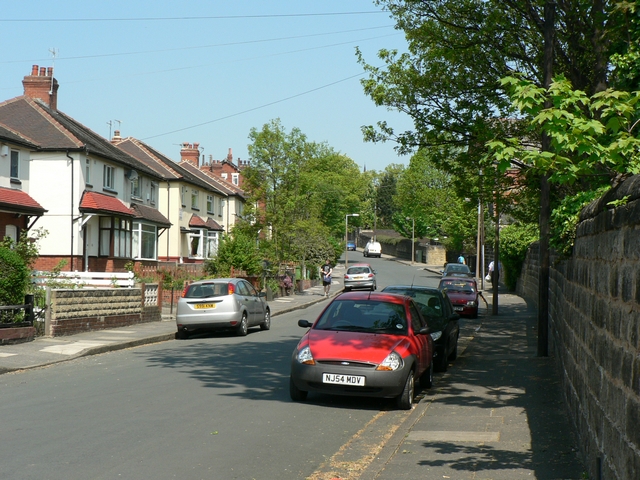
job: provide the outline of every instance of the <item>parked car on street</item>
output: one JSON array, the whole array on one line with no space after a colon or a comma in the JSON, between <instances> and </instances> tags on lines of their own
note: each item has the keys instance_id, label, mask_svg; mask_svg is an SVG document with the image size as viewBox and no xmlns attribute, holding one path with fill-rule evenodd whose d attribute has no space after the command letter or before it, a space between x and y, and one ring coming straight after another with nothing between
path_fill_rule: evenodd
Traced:
<instances>
[{"instance_id":1,"label":"parked car on street","mask_svg":"<svg viewBox=\"0 0 640 480\"><path fill-rule=\"evenodd\" d=\"M443 271L441 271L443 277L450 276L454 276L469 277L473 278L474 274L470 270L468 266L464 264L454 263L448 263L445 267Z\"/></svg>"},{"instance_id":2,"label":"parked car on street","mask_svg":"<svg viewBox=\"0 0 640 480\"><path fill-rule=\"evenodd\" d=\"M243 279L237 278L222 278L197 281L187 286L178 302L176 318L177 330L176 337L184 339L196 331L233 329L239 336L247 335L248 327L259 326L261 330L270 330L270 309L266 300L266 293L258 292L251 283Z\"/></svg>"},{"instance_id":3,"label":"parked car on street","mask_svg":"<svg viewBox=\"0 0 640 480\"><path fill-rule=\"evenodd\" d=\"M370 241L364 246L363 253L364 257L376 257L380 258L381 256L381 250L382 250L380 242Z\"/></svg>"},{"instance_id":4,"label":"parked car on street","mask_svg":"<svg viewBox=\"0 0 640 480\"><path fill-rule=\"evenodd\" d=\"M356 251L356 246L355 242L351 241L348 241L346 245L347 250L350 251Z\"/></svg>"},{"instance_id":5,"label":"parked car on street","mask_svg":"<svg viewBox=\"0 0 640 480\"><path fill-rule=\"evenodd\" d=\"M350 265L344 275L343 282L345 291L349 291L353 289L368 289L372 291L377 290L376 273L369 264L361 263Z\"/></svg>"},{"instance_id":6,"label":"parked car on street","mask_svg":"<svg viewBox=\"0 0 640 480\"><path fill-rule=\"evenodd\" d=\"M436 371L447 371L449 362L457 358L459 327L459 315L455 312L451 302L446 293L432 287L409 285L394 285L383 288L382 292L406 295L412 297L418 306L429 327L434 345L434 367Z\"/></svg>"},{"instance_id":7,"label":"parked car on street","mask_svg":"<svg viewBox=\"0 0 640 480\"><path fill-rule=\"evenodd\" d=\"M424 388L431 388L433 380L433 344L428 326L416 304L410 297L378 292L348 292L335 297L313 323L307 320L299 320L298 325L304 328L309 328L294 350L291 361L290 394L293 401L306 400L309 390L329 394L394 398L399 408L410 409L414 399L416 379Z\"/></svg>"},{"instance_id":8,"label":"parked car on street","mask_svg":"<svg viewBox=\"0 0 640 480\"><path fill-rule=\"evenodd\" d=\"M451 301L454 310L461 315L473 318L477 318L478 314L479 298L479 294L476 280L472 278L456 277L443 277L439 283L439 289L445 292Z\"/></svg>"}]
</instances>

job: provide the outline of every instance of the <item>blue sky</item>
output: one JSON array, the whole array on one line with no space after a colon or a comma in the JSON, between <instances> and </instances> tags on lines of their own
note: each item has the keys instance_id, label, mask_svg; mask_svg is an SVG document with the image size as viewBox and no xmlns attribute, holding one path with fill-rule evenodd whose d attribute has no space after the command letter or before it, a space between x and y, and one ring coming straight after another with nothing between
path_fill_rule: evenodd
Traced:
<instances>
[{"instance_id":1,"label":"blue sky","mask_svg":"<svg viewBox=\"0 0 640 480\"><path fill-rule=\"evenodd\" d=\"M369 63L379 65L376 54L381 48L407 50L403 34L393 28L393 20L370 0L304 0L164 1L142 2L134 0L90 1L61 0L54 2L27 0L5 2L0 23L0 102L23 94L22 78L31 73L31 65L53 66L59 83L58 108L106 138L117 128L123 136L137 137L177 161L181 142L200 143L206 158L223 159L231 147L235 158L248 159L249 132L278 117L287 131L297 126L311 141L324 142L353 159L361 168L382 170L390 163L408 163L408 157L397 157L392 144L363 143L360 127L384 120L401 130L412 128L408 117L376 106L363 93L360 83L362 69L354 54L358 45Z\"/></svg>"}]
</instances>

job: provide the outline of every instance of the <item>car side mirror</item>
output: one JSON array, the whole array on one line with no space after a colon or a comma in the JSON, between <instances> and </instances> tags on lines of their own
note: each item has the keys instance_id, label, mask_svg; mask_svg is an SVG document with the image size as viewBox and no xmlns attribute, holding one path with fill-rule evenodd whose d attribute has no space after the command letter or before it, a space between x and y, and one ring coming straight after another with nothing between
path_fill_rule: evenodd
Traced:
<instances>
[{"instance_id":1,"label":"car side mirror","mask_svg":"<svg viewBox=\"0 0 640 480\"><path fill-rule=\"evenodd\" d=\"M304 328L310 328L313 324L307 320L302 319L298 321L298 326Z\"/></svg>"},{"instance_id":2,"label":"car side mirror","mask_svg":"<svg viewBox=\"0 0 640 480\"><path fill-rule=\"evenodd\" d=\"M267 296L267 293L265 292L261 292L263 291L259 292L258 296L260 297L264 297L263 298Z\"/></svg>"}]
</instances>

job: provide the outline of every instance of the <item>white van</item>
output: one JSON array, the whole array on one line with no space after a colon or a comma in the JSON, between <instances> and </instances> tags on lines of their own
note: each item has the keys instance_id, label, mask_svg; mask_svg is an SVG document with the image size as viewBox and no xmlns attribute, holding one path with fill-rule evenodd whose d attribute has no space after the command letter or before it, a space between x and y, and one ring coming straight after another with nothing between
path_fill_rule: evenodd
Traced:
<instances>
[{"instance_id":1,"label":"white van","mask_svg":"<svg viewBox=\"0 0 640 480\"><path fill-rule=\"evenodd\" d=\"M366 245L364 249L363 254L365 257L376 257L380 258L381 256L381 246L379 242L371 241L369 241Z\"/></svg>"}]
</instances>

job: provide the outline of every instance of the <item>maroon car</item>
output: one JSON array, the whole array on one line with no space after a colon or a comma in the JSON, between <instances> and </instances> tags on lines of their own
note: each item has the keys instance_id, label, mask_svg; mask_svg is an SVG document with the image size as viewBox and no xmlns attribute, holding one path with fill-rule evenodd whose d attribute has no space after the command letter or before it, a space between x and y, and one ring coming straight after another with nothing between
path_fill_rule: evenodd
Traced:
<instances>
[{"instance_id":1,"label":"maroon car","mask_svg":"<svg viewBox=\"0 0 640 480\"><path fill-rule=\"evenodd\" d=\"M462 316L466 316L477 319L479 302L479 294L476 280L472 278L456 277L445 277L440 280L438 288L446 293L452 304L455 312Z\"/></svg>"}]
</instances>

